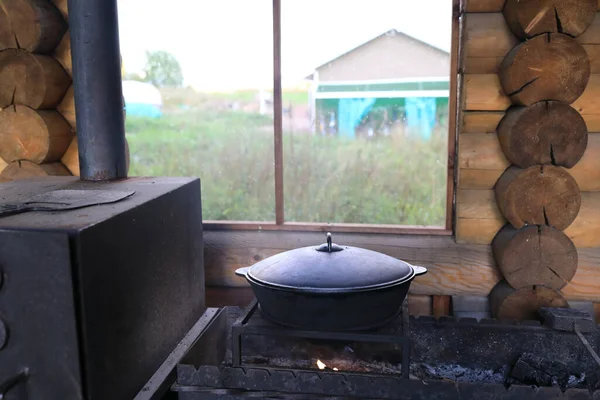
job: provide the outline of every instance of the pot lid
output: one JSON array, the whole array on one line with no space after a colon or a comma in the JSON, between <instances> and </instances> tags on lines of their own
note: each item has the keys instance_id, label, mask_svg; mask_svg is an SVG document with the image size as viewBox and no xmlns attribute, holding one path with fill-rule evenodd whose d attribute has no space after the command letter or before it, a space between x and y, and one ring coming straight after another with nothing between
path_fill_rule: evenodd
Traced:
<instances>
[{"instance_id":1,"label":"pot lid","mask_svg":"<svg viewBox=\"0 0 600 400\"><path fill-rule=\"evenodd\" d=\"M295 289L334 291L358 290L374 288L398 283L411 279L415 274L413 267L405 262L378 252L360 248L347 246L339 246L332 243L331 234L327 233L327 242L319 246L304 247L284 252L268 258L257 263L250 267L247 274L248 278L258 283L274 286Z\"/></svg>"}]
</instances>

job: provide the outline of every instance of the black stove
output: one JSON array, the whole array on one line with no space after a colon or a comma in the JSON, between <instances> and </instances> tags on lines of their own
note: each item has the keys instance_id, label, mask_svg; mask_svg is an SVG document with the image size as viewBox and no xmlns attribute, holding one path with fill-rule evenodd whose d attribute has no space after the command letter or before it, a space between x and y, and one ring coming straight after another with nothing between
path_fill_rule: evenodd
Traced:
<instances>
[{"instance_id":1,"label":"black stove","mask_svg":"<svg viewBox=\"0 0 600 400\"><path fill-rule=\"evenodd\" d=\"M589 388L590 377L598 367L574 334L553 330L536 321L514 322L450 318L408 317L405 304L398 319L379 329L363 332L326 332L299 330L279 326L264 319L254 300L244 309L229 307L209 310L179 348L135 400L169 398L187 400L240 399L254 398L273 399L600 399L600 391ZM561 362L571 375L566 386L539 386L511 380L510 370L523 353L530 352ZM365 345L371 354L396 355L388 360L370 359L365 363L397 363L392 370L373 372L353 368L341 361L344 348ZM320 369L311 360L320 356L315 353L325 348L333 354L339 351L339 359L327 360L327 367ZM598 331L585 334L596 349L600 343ZM289 364L282 364L278 358L288 358ZM389 346L390 352L381 351L381 346Z\"/></svg>"}]
</instances>

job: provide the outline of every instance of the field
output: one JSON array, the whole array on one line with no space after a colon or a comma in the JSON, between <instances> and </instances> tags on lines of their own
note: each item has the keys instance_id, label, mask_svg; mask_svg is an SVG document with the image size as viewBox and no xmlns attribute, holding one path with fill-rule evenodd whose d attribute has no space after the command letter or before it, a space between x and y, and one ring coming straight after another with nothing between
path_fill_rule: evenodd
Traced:
<instances>
[{"instance_id":1,"label":"field","mask_svg":"<svg viewBox=\"0 0 600 400\"><path fill-rule=\"evenodd\" d=\"M429 142L397 135L373 140L322 137L284 125L284 173L285 217L286 221L421 225L443 225L445 216L447 127L439 126ZM272 117L244 110L253 97L207 95L193 99L184 94L170 94L166 113L160 120L128 116L126 126L131 152L131 176L196 176L202 179L203 219L208 220L274 221L274 174ZM306 100L302 94L287 94L289 101L300 106ZM241 102L241 108L231 109L231 101Z\"/></svg>"}]
</instances>

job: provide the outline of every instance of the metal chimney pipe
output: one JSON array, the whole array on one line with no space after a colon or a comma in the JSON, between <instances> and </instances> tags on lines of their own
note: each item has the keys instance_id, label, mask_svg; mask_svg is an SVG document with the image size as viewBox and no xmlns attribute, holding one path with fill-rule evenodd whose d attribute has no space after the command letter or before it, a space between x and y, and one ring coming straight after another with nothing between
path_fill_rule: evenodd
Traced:
<instances>
[{"instance_id":1,"label":"metal chimney pipe","mask_svg":"<svg viewBox=\"0 0 600 400\"><path fill-rule=\"evenodd\" d=\"M89 181L103 181L127 178L125 136L118 22L117 0L68 0L69 19L73 70L73 78L81 179Z\"/></svg>"}]
</instances>

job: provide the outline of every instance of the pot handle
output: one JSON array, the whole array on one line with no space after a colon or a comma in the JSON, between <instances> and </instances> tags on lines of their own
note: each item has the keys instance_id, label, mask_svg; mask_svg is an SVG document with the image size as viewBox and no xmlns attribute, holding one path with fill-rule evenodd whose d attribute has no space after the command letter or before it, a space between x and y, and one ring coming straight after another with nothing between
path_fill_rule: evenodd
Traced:
<instances>
[{"instance_id":1,"label":"pot handle","mask_svg":"<svg viewBox=\"0 0 600 400\"><path fill-rule=\"evenodd\" d=\"M425 267L419 266L412 266L414 270L415 274L415 276L423 275L427 273L427 269Z\"/></svg>"},{"instance_id":2,"label":"pot handle","mask_svg":"<svg viewBox=\"0 0 600 400\"><path fill-rule=\"evenodd\" d=\"M244 267L235 270L235 274L238 276L246 277L247 273L249 269L249 267Z\"/></svg>"}]
</instances>

